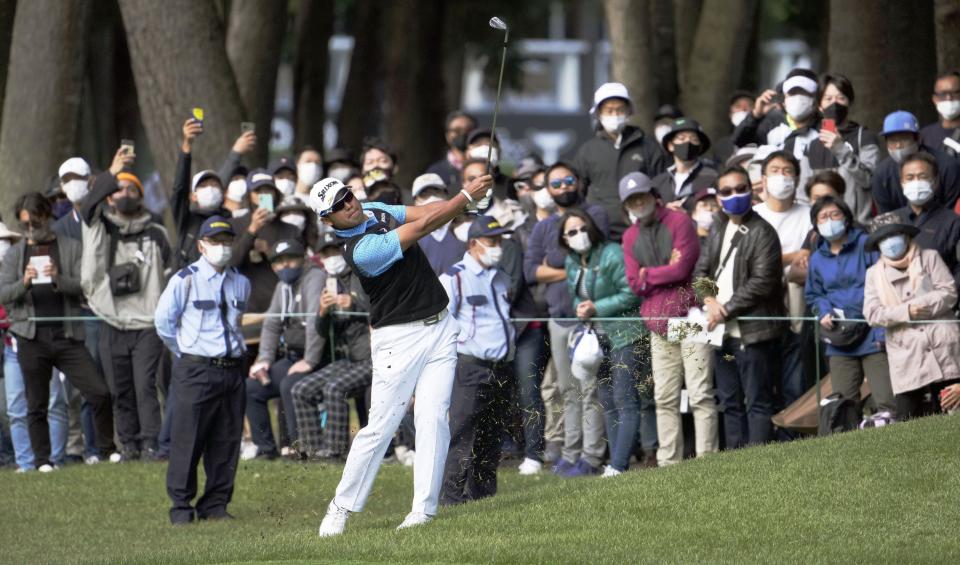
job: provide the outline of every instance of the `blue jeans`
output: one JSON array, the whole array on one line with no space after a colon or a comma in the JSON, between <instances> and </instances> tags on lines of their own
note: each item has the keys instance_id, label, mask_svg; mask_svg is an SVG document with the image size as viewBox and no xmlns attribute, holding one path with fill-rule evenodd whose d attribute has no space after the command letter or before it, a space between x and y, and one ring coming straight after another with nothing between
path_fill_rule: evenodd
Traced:
<instances>
[{"instance_id":1,"label":"blue jeans","mask_svg":"<svg viewBox=\"0 0 960 565\"><path fill-rule=\"evenodd\" d=\"M4 363L5 389L15 461L19 469L32 470L35 464L27 426L27 403L23 376L20 369L17 354L11 347L7 346L4 351ZM59 377L59 372L54 371L50 384L50 397L48 409L48 424L50 433L51 459L55 464L63 464L68 432L67 402L63 384Z\"/></svg>"},{"instance_id":2,"label":"blue jeans","mask_svg":"<svg viewBox=\"0 0 960 565\"><path fill-rule=\"evenodd\" d=\"M739 339L725 338L722 347L715 352L715 367L716 389L720 408L723 413L725 444L726 450L769 442L773 437L773 428L771 418L773 414L773 383L779 374L777 358L780 354L780 339L774 339L751 345L743 345Z\"/></svg>"},{"instance_id":3,"label":"blue jeans","mask_svg":"<svg viewBox=\"0 0 960 565\"><path fill-rule=\"evenodd\" d=\"M516 377L519 390L519 403L521 412L525 446L524 453L526 458L542 462L544 445L545 407L541 394L541 384L549 356L546 340L546 325L538 327L527 327L517 338L513 370Z\"/></svg>"},{"instance_id":4,"label":"blue jeans","mask_svg":"<svg viewBox=\"0 0 960 565\"><path fill-rule=\"evenodd\" d=\"M639 377L639 360L633 343L628 346L611 351L601 364L597 377L598 394L604 410L604 418L610 453L610 466L619 471L627 470L635 444L641 420L640 400L638 391ZM655 423L655 413L650 419ZM652 437L656 437L655 429Z\"/></svg>"}]
</instances>

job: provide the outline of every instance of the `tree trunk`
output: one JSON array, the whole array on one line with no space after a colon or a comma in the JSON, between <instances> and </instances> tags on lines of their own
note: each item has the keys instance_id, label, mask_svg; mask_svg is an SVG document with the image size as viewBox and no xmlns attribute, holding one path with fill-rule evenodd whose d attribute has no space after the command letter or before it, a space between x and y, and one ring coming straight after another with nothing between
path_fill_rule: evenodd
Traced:
<instances>
[{"instance_id":1,"label":"tree trunk","mask_svg":"<svg viewBox=\"0 0 960 565\"><path fill-rule=\"evenodd\" d=\"M671 0L652 0L650 6L651 10L652 44L652 53L654 73L653 78L656 85L656 98L658 104L677 103L679 97L678 78L678 62L676 54L675 24Z\"/></svg>"},{"instance_id":2,"label":"tree trunk","mask_svg":"<svg viewBox=\"0 0 960 565\"><path fill-rule=\"evenodd\" d=\"M3 114L3 127L0 133L0 167L5 177L4 190L0 192L0 208L7 212L20 194L43 189L50 175L55 174L59 164L73 153L81 99L87 43L87 28L91 4L85 0L31 0L20 3L16 12L10 52L10 60Z\"/></svg>"},{"instance_id":3,"label":"tree trunk","mask_svg":"<svg viewBox=\"0 0 960 565\"><path fill-rule=\"evenodd\" d=\"M682 85L686 84L688 66L702 7L703 0L673 0L673 15L675 48L678 84Z\"/></svg>"},{"instance_id":4,"label":"tree trunk","mask_svg":"<svg viewBox=\"0 0 960 565\"><path fill-rule=\"evenodd\" d=\"M332 35L335 13L333 0L303 0L300 5L296 23L296 48L294 64L293 108L294 140L294 147L298 150L310 145L321 152L324 145L325 94L329 64L329 42Z\"/></svg>"},{"instance_id":5,"label":"tree trunk","mask_svg":"<svg viewBox=\"0 0 960 565\"><path fill-rule=\"evenodd\" d=\"M690 115L696 117L711 138L716 140L725 130L728 123L728 97L740 84L748 46L753 29L754 15L757 4L756 0L705 0L687 64L686 79L682 86L681 107Z\"/></svg>"},{"instance_id":6,"label":"tree trunk","mask_svg":"<svg viewBox=\"0 0 960 565\"><path fill-rule=\"evenodd\" d=\"M832 70L847 75L859 93L853 109L853 118L878 132L885 114L900 108L916 112L921 123L928 123L935 118L933 108L929 98L931 79L935 74L936 60L932 0L905 2L897 0L845 0L830 2L829 58Z\"/></svg>"},{"instance_id":7,"label":"tree trunk","mask_svg":"<svg viewBox=\"0 0 960 565\"><path fill-rule=\"evenodd\" d=\"M650 5L649 0L603 0L604 11L612 49L611 58L611 80L625 84L633 102L635 113L630 121L652 134L652 119L657 107L656 90L650 78L653 74L652 50L651 45Z\"/></svg>"},{"instance_id":8,"label":"tree trunk","mask_svg":"<svg viewBox=\"0 0 960 565\"><path fill-rule=\"evenodd\" d=\"M167 0L160 2L149 0L120 0L120 8L126 30L140 107L149 142L164 186L170 185L182 138L182 126L194 107L204 108L204 133L194 146L194 169L218 168L239 133L239 124L243 118L242 102L226 52L223 26L211 0Z\"/></svg>"},{"instance_id":9,"label":"tree trunk","mask_svg":"<svg viewBox=\"0 0 960 565\"><path fill-rule=\"evenodd\" d=\"M401 168L396 181L405 188L435 160L441 155L444 144L443 121L446 113L443 76L439 56L443 51L444 0L401 0L394 4L390 25L391 33L385 102L387 139L398 151Z\"/></svg>"},{"instance_id":10,"label":"tree trunk","mask_svg":"<svg viewBox=\"0 0 960 565\"><path fill-rule=\"evenodd\" d=\"M384 51L382 35L389 22L387 15L394 6L381 4L375 0L355 0L356 11L354 19L354 43L347 82L345 86L338 118L338 146L352 150L359 150L365 136L382 134L380 130L382 114L381 106L384 84ZM395 51L395 45L390 48Z\"/></svg>"},{"instance_id":11,"label":"tree trunk","mask_svg":"<svg viewBox=\"0 0 960 565\"><path fill-rule=\"evenodd\" d=\"M960 0L935 0L935 15L937 58L938 74L953 70L960 69Z\"/></svg>"},{"instance_id":12,"label":"tree trunk","mask_svg":"<svg viewBox=\"0 0 960 565\"><path fill-rule=\"evenodd\" d=\"M460 109L462 99L463 83L463 76L465 64L465 42L464 42L467 8L463 2L450 2L445 6L444 43L443 56L441 61L446 101L446 106L451 109Z\"/></svg>"},{"instance_id":13,"label":"tree trunk","mask_svg":"<svg viewBox=\"0 0 960 565\"><path fill-rule=\"evenodd\" d=\"M77 143L79 153L89 160L94 167L107 168L119 144L116 116L117 91L115 85L117 74L117 27L123 32L116 0L93 0L93 9L88 36L88 58Z\"/></svg>"},{"instance_id":14,"label":"tree trunk","mask_svg":"<svg viewBox=\"0 0 960 565\"><path fill-rule=\"evenodd\" d=\"M251 158L252 162L262 163L267 160L277 86L277 76L287 19L287 0L232 0L229 11L226 49L243 105L245 118L256 124L257 143ZM241 132L237 123L234 130L237 135Z\"/></svg>"},{"instance_id":15,"label":"tree trunk","mask_svg":"<svg viewBox=\"0 0 960 565\"><path fill-rule=\"evenodd\" d=\"M8 73L16 7L16 0L0 0L0 111L2 111L4 95L6 89L7 77Z\"/></svg>"}]
</instances>

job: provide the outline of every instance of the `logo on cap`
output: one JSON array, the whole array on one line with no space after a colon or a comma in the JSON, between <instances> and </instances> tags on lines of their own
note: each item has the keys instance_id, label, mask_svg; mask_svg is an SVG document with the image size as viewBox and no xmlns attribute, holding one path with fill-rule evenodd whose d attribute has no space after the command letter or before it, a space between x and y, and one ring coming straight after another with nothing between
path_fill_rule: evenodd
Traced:
<instances>
[{"instance_id":1,"label":"logo on cap","mask_svg":"<svg viewBox=\"0 0 960 565\"><path fill-rule=\"evenodd\" d=\"M631 189L636 187L637 185L636 181L633 179L629 179L627 184L627 188Z\"/></svg>"},{"instance_id":2,"label":"logo on cap","mask_svg":"<svg viewBox=\"0 0 960 565\"><path fill-rule=\"evenodd\" d=\"M231 226L227 223L226 222L216 221L218 222L213 222L210 224L210 228L225 228L230 229Z\"/></svg>"},{"instance_id":3,"label":"logo on cap","mask_svg":"<svg viewBox=\"0 0 960 565\"><path fill-rule=\"evenodd\" d=\"M275 251L277 254L281 253L285 251L290 247L289 243L284 241L279 243L276 248Z\"/></svg>"},{"instance_id":4,"label":"logo on cap","mask_svg":"<svg viewBox=\"0 0 960 565\"><path fill-rule=\"evenodd\" d=\"M487 224L487 228L490 229L495 229L501 227L501 226L498 221L495 220Z\"/></svg>"}]
</instances>

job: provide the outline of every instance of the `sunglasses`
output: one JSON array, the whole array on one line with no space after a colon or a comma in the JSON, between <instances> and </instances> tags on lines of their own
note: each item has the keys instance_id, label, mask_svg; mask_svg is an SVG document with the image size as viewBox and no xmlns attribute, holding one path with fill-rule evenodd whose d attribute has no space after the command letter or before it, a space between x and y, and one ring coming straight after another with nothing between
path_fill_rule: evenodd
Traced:
<instances>
[{"instance_id":1,"label":"sunglasses","mask_svg":"<svg viewBox=\"0 0 960 565\"><path fill-rule=\"evenodd\" d=\"M559 189L563 186L574 186L576 182L576 178L572 175L570 175L562 179L558 179L550 181L550 186L555 189Z\"/></svg>"},{"instance_id":2,"label":"sunglasses","mask_svg":"<svg viewBox=\"0 0 960 565\"><path fill-rule=\"evenodd\" d=\"M347 190L344 196L331 207L331 212L334 213L338 212L344 209L346 205L354 200L354 196L351 191Z\"/></svg>"},{"instance_id":3,"label":"sunglasses","mask_svg":"<svg viewBox=\"0 0 960 565\"><path fill-rule=\"evenodd\" d=\"M563 234L567 237L573 237L580 233L588 233L588 230L586 226L581 226L581 227L568 230Z\"/></svg>"},{"instance_id":4,"label":"sunglasses","mask_svg":"<svg viewBox=\"0 0 960 565\"><path fill-rule=\"evenodd\" d=\"M746 184L741 184L731 188L726 188L718 189L717 193L721 197L727 197L731 196L735 194L746 194L751 192L751 188Z\"/></svg>"}]
</instances>

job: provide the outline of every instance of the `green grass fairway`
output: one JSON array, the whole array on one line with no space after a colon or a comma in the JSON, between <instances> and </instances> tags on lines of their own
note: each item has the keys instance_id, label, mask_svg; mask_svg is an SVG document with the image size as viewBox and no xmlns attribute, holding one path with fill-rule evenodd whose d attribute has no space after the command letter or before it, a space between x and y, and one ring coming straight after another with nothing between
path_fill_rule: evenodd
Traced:
<instances>
[{"instance_id":1,"label":"green grass fairway","mask_svg":"<svg viewBox=\"0 0 960 565\"><path fill-rule=\"evenodd\" d=\"M51 475L0 473L0 491L5 499L0 520L0 560L7 563L246 563L250 562L583 563L718 563L860 563L955 562L960 554L960 417L941 416L882 429L723 454L667 469L632 472L617 478L564 481L550 476L518 477L514 468L502 471L501 493L493 499L443 511L429 526L400 533L394 531L409 507L412 472L396 465L384 466L365 512L350 518L347 534L336 539L320 540L315 533L340 474L340 468L275 461L242 464L231 510L238 520L173 528L168 525L163 465L140 464L72 466Z\"/></svg>"}]
</instances>

